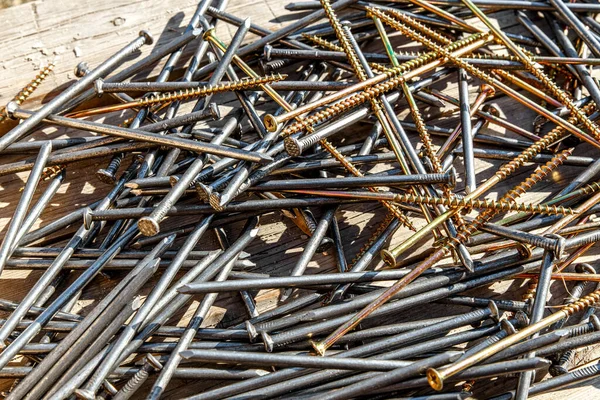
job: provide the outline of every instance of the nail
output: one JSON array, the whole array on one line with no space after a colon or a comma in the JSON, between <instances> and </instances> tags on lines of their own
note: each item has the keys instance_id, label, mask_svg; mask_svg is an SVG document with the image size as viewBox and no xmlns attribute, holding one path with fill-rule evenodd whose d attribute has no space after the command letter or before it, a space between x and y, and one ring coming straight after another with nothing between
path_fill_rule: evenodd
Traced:
<instances>
[{"instance_id":1,"label":"nail","mask_svg":"<svg viewBox=\"0 0 600 400\"><path fill-rule=\"evenodd\" d=\"M0 140L0 151L4 150L9 145L21 138L51 114L57 111L66 103L77 95L81 93L97 78L103 76L112 70L121 63L123 59L133 52L139 49L143 44L152 44L153 40L152 36L146 31L141 31L138 38L113 55L92 71L55 97L41 108L27 116L26 120L5 134Z\"/></svg>"}]
</instances>

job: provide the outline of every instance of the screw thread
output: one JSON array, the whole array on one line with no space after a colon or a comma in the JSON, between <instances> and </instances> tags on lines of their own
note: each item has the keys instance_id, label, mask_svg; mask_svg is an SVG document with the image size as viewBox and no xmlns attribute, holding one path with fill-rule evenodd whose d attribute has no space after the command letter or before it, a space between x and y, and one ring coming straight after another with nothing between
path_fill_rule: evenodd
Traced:
<instances>
[{"instance_id":1,"label":"screw thread","mask_svg":"<svg viewBox=\"0 0 600 400\"><path fill-rule=\"evenodd\" d=\"M598 191L600 191L600 183L597 182L593 182L593 183L585 185L585 186L579 189L579 190L582 194L589 195L594 193Z\"/></svg>"},{"instance_id":2,"label":"screw thread","mask_svg":"<svg viewBox=\"0 0 600 400\"><path fill-rule=\"evenodd\" d=\"M467 210L472 209L489 209L498 212L510 212L514 211L554 215L572 215L577 214L575 210L571 208L559 206L550 206L539 204L539 205L528 203L510 203L503 200L499 201L474 199L458 198L457 197L451 198L433 197L422 195L408 194L396 194L394 201L399 202L404 202L420 204L435 205L443 205L452 208L463 208Z\"/></svg>"},{"instance_id":3,"label":"screw thread","mask_svg":"<svg viewBox=\"0 0 600 400\"><path fill-rule=\"evenodd\" d=\"M319 0L331 25L336 35L341 46L357 76L360 81L367 79L366 73L359 60L356 53L350 43L347 34L350 32L344 30L337 17L335 12L331 6L329 0Z\"/></svg>"},{"instance_id":4,"label":"screw thread","mask_svg":"<svg viewBox=\"0 0 600 400\"><path fill-rule=\"evenodd\" d=\"M24 87L13 97L12 101L20 105L30 96L47 77L54 68L56 64L50 63L39 72L32 81L31 81ZM8 115L6 114L5 107L2 107L0 114L0 124L7 119Z\"/></svg>"},{"instance_id":5,"label":"screw thread","mask_svg":"<svg viewBox=\"0 0 600 400\"><path fill-rule=\"evenodd\" d=\"M573 153L573 148L563 150L561 153L556 155L548 162L545 165L537 167L535 171L520 184L506 193L505 197L512 201L530 189L537 183L544 179L559 166L563 164L566 159Z\"/></svg>"},{"instance_id":6,"label":"screw thread","mask_svg":"<svg viewBox=\"0 0 600 400\"><path fill-rule=\"evenodd\" d=\"M135 106L146 107L157 104L169 103L197 97L205 96L222 92L244 90L269 83L283 80L287 76L280 74L273 74L262 77L254 78L245 78L237 81L222 83L216 85L185 89L176 92L164 93L158 95L154 95L137 100Z\"/></svg>"},{"instance_id":7,"label":"screw thread","mask_svg":"<svg viewBox=\"0 0 600 400\"><path fill-rule=\"evenodd\" d=\"M396 88L405 81L402 74L420 67L433 60L439 57L439 52L430 52L418 58L406 62L397 67L385 70L384 74L388 80L377 84L367 88L364 91L356 93L306 118L303 123L296 122L290 125L283 130L281 134L285 137L298 132L302 131L305 125L314 125L329 119ZM462 40L453 43L446 48L448 52L452 52L470 44L486 36L483 34L474 34Z\"/></svg>"},{"instance_id":8,"label":"screw thread","mask_svg":"<svg viewBox=\"0 0 600 400\"><path fill-rule=\"evenodd\" d=\"M123 400L127 399L137 391L142 384L148 379L149 373L146 368L142 367L139 371L134 374L121 389L117 392L113 398L113 400Z\"/></svg>"},{"instance_id":9,"label":"screw thread","mask_svg":"<svg viewBox=\"0 0 600 400\"><path fill-rule=\"evenodd\" d=\"M577 312L581 311L590 306L596 303L600 300L600 290L597 290L564 307L562 310L567 316L570 316Z\"/></svg>"},{"instance_id":10,"label":"screw thread","mask_svg":"<svg viewBox=\"0 0 600 400\"><path fill-rule=\"evenodd\" d=\"M278 60L273 60L265 62L262 64L263 72L265 73L273 71L282 68L291 63L291 60L281 59L276 59Z\"/></svg>"},{"instance_id":11,"label":"screw thread","mask_svg":"<svg viewBox=\"0 0 600 400\"><path fill-rule=\"evenodd\" d=\"M58 175L62 170L66 168L66 165L62 164L58 164L60 165L56 165L44 168L44 169L41 175L40 179L44 181L51 179L52 179Z\"/></svg>"},{"instance_id":12,"label":"screw thread","mask_svg":"<svg viewBox=\"0 0 600 400\"><path fill-rule=\"evenodd\" d=\"M570 97L550 79L545 74L542 70L536 67L528 56L519 59L532 74L541 81L541 82L555 98L567 107L576 120L582 123L590 132L595 138L600 140L600 128L588 118L584 112L574 104ZM438 48L440 47L416 32L412 32L405 26L401 24L379 11L376 12L382 15L381 19L390 25L395 24L395 28L402 30L408 36L422 43L431 48ZM478 69L465 62L458 60L457 65L463 68L476 77L483 80L487 80L487 75ZM394 13L395 17L407 24L419 23L407 15ZM446 50L440 48L440 52L446 53ZM428 28L423 26L423 29L434 32ZM452 57L448 53L443 55Z\"/></svg>"},{"instance_id":13,"label":"screw thread","mask_svg":"<svg viewBox=\"0 0 600 400\"><path fill-rule=\"evenodd\" d=\"M124 155L123 153L118 153L120 154L115 155L110 161L106 169L108 171L112 173L112 174L116 173L120 166L122 162Z\"/></svg>"},{"instance_id":14,"label":"screw thread","mask_svg":"<svg viewBox=\"0 0 600 400\"><path fill-rule=\"evenodd\" d=\"M325 139L319 141L323 147L335 158L351 173L355 176L360 177L364 175L343 155L339 152L335 146ZM414 231L416 229L405 215L400 211L398 207L391 203L387 201L382 201L383 205L398 218L401 223L410 229ZM370 191L375 192L379 192L379 190L375 188L369 188Z\"/></svg>"},{"instance_id":15,"label":"screw thread","mask_svg":"<svg viewBox=\"0 0 600 400\"><path fill-rule=\"evenodd\" d=\"M388 225L392 222L395 217L393 213L388 213L377 228L371 235L365 243L359 250L350 263L349 268L351 269L364 255L368 251L384 232Z\"/></svg>"},{"instance_id":16,"label":"screw thread","mask_svg":"<svg viewBox=\"0 0 600 400\"><path fill-rule=\"evenodd\" d=\"M55 64L51 63L42 69L35 78L20 91L13 99L17 104L21 105L38 87L46 78L54 68Z\"/></svg>"},{"instance_id":17,"label":"screw thread","mask_svg":"<svg viewBox=\"0 0 600 400\"><path fill-rule=\"evenodd\" d=\"M600 371L600 364L597 364L585 367L584 367L571 372L571 373L576 379L583 378L595 375L599 373Z\"/></svg>"},{"instance_id":18,"label":"screw thread","mask_svg":"<svg viewBox=\"0 0 600 400\"><path fill-rule=\"evenodd\" d=\"M595 330L594 326L590 323L585 323L587 324L582 324L571 327L568 328L568 335L566 335L570 338L576 337L592 332Z\"/></svg>"},{"instance_id":19,"label":"screw thread","mask_svg":"<svg viewBox=\"0 0 600 400\"><path fill-rule=\"evenodd\" d=\"M452 42L449 38L443 35L439 32L437 32L431 29L415 19L407 16L395 10L390 10L389 13L395 16L400 19L412 28L418 31L443 45L447 45ZM370 14L368 10L367 15Z\"/></svg>"}]
</instances>

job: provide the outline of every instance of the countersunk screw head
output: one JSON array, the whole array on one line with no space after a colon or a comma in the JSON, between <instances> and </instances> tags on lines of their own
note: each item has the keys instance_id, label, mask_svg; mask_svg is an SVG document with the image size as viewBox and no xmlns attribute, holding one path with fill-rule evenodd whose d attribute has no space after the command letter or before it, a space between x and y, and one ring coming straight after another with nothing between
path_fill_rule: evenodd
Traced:
<instances>
[{"instance_id":1,"label":"countersunk screw head","mask_svg":"<svg viewBox=\"0 0 600 400\"><path fill-rule=\"evenodd\" d=\"M270 132L274 132L278 130L279 126L279 125L274 116L270 114L266 114L264 118L264 124L268 131Z\"/></svg>"},{"instance_id":2,"label":"countersunk screw head","mask_svg":"<svg viewBox=\"0 0 600 400\"><path fill-rule=\"evenodd\" d=\"M441 391L443 388L443 378L439 373L438 371L432 368L428 368L426 373L427 375L427 379L430 385L433 389L437 391Z\"/></svg>"},{"instance_id":3,"label":"countersunk screw head","mask_svg":"<svg viewBox=\"0 0 600 400\"><path fill-rule=\"evenodd\" d=\"M215 30L215 28L212 28L204 32L203 36L203 40L207 41L209 38L213 37Z\"/></svg>"},{"instance_id":4,"label":"countersunk screw head","mask_svg":"<svg viewBox=\"0 0 600 400\"><path fill-rule=\"evenodd\" d=\"M146 42L145 43L146 45L150 45L154 43L154 39L152 35L149 31L145 30L141 30L138 35L146 38Z\"/></svg>"},{"instance_id":5,"label":"countersunk screw head","mask_svg":"<svg viewBox=\"0 0 600 400\"><path fill-rule=\"evenodd\" d=\"M169 177L169 182L172 188L173 187L177 184L178 180L179 182L179 177L173 175Z\"/></svg>"},{"instance_id":6,"label":"countersunk screw head","mask_svg":"<svg viewBox=\"0 0 600 400\"><path fill-rule=\"evenodd\" d=\"M154 236L160 232L160 225L152 218L147 216L140 219L137 224L140 231L144 236Z\"/></svg>"},{"instance_id":7,"label":"countersunk screw head","mask_svg":"<svg viewBox=\"0 0 600 400\"><path fill-rule=\"evenodd\" d=\"M323 356L324 356L327 349L323 343L312 341L310 343L314 350L316 351L318 355Z\"/></svg>"},{"instance_id":8,"label":"countersunk screw head","mask_svg":"<svg viewBox=\"0 0 600 400\"><path fill-rule=\"evenodd\" d=\"M380 255L382 259L387 265L391 267L395 267L396 263L396 259L391 251L387 249L383 249L380 253Z\"/></svg>"},{"instance_id":9,"label":"countersunk screw head","mask_svg":"<svg viewBox=\"0 0 600 400\"><path fill-rule=\"evenodd\" d=\"M83 61L79 63L78 63L74 70L74 73L76 77L80 78L86 75L89 70L90 70L89 65L87 62Z\"/></svg>"}]
</instances>

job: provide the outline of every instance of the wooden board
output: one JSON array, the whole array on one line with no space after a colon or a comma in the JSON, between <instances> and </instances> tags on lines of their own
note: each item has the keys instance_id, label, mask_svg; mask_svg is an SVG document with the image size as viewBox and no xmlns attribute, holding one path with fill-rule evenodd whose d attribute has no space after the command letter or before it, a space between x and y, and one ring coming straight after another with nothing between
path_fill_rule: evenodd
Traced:
<instances>
[{"instance_id":1,"label":"wooden board","mask_svg":"<svg viewBox=\"0 0 600 400\"><path fill-rule=\"evenodd\" d=\"M51 0L40 0L0 10L0 40L3 50L0 66L0 103L5 103L36 74L40 67L51 61L57 63L54 71L25 106L34 108L56 93L56 88L63 88L74 78L73 69L78 62L85 61L94 66L132 40L140 29L147 29L155 35L155 45L143 48L137 59L181 34L197 4L197 0L131 1L115 0L108 2L84 0L76 2L59 2ZM271 213L261 220L260 237L248 249L257 265L256 271L285 275L292 269L307 239L296 227L278 213ZM97 169L106 165L108 158L75 164L68 168L68 177L48 208L37 222L36 227L46 224L76 207L92 203L110 188L97 180L94 174ZM352 258L368 238L364 231L369 231L385 216L382 208L374 203L368 205L345 207L338 213L348 258ZM252 1L232 0L226 11L242 17L251 17L253 22L274 30L289 23L295 16L284 9L286 2L271 0ZM26 173L0 177L0 231L2 235L18 201L19 191L27 177ZM39 272L5 271L0 278L0 297L17 301L24 296L39 277ZM539 201L554 193L567 182L583 170L579 167L564 167L536 187L534 192L524 197L524 201ZM243 306L235 295L222 296L206 322L206 326L237 321L244 317ZM95 300L106 294L120 277L120 272L96 278L84 294L76 308L86 313ZM520 281L497 284L476 292L480 295L518 300L527 286ZM541 399L592 398L600 394L597 380L583 386L536 397ZM510 121L528 129L533 114L500 97L495 103ZM199 382L175 381L169 387L168 398L178 398L198 390ZM329 252L315 256L307 273L325 272L334 268L333 254ZM534 164L521 170L505 184L499 186L486 197L495 199L534 170ZM83 133L70 130L45 128L33 134L32 138L74 137ZM489 177L502 162L478 159L477 172L479 180ZM257 297L260 311L276 305L277 292L263 290ZM516 26L512 12L496 14L500 25L516 32L523 32ZM219 22L216 35L228 42L236 28ZM449 308L440 305L426 308L431 317L447 314ZM436 86L457 97L456 84L447 80ZM334 138L340 142L356 142L368 129L367 125L356 135ZM425 309L421 307L399 316L402 320L419 318ZM156 75L160 69L161 64L134 77L138 81ZM390 246L400 243L411 233L402 228L394 237ZM597 152L580 145L574 155L596 156ZM217 245L212 235L203 242L201 248L215 249ZM580 352L578 357L587 361L597 357L597 351ZM184 327L190 315L191 307L174 322ZM501 128L490 126L487 132L515 137ZM596 248L581 260L593 262L598 252ZM440 110L424 109L426 119L435 117ZM513 385L514 381L501 381L487 384L495 388L502 382ZM233 235L240 231L237 225L226 229ZM226 102L220 105L226 113L232 106ZM556 282L554 292L559 295L561 282ZM3 157L4 163L21 157ZM552 298L552 304L559 304L561 297ZM400 116L409 120L405 107ZM431 246L429 242L422 245L418 252ZM472 85L472 98L476 96L476 85ZM466 308L457 307L455 312L465 312ZM455 119L444 123L450 126L456 123ZM416 143L418 137L411 133Z\"/></svg>"}]
</instances>

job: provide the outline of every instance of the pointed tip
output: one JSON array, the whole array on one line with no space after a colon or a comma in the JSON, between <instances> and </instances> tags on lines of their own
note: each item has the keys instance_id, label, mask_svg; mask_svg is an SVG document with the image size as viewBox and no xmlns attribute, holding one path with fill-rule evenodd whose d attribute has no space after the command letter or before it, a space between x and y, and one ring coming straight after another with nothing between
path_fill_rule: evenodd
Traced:
<instances>
[{"instance_id":1,"label":"pointed tip","mask_svg":"<svg viewBox=\"0 0 600 400\"><path fill-rule=\"evenodd\" d=\"M239 260L239 258L236 264L236 267L243 269L251 268L256 266L256 263L253 262L247 259L245 259Z\"/></svg>"},{"instance_id":2,"label":"pointed tip","mask_svg":"<svg viewBox=\"0 0 600 400\"><path fill-rule=\"evenodd\" d=\"M242 26L248 29L251 27L252 21L250 17L248 17L243 20Z\"/></svg>"},{"instance_id":3,"label":"pointed tip","mask_svg":"<svg viewBox=\"0 0 600 400\"><path fill-rule=\"evenodd\" d=\"M179 353L182 358L187 359L191 358L193 356L193 352L189 350L186 350Z\"/></svg>"},{"instance_id":4,"label":"pointed tip","mask_svg":"<svg viewBox=\"0 0 600 400\"><path fill-rule=\"evenodd\" d=\"M191 289L189 285L185 284L177 288L177 292L179 293L186 294L191 293Z\"/></svg>"},{"instance_id":5,"label":"pointed tip","mask_svg":"<svg viewBox=\"0 0 600 400\"><path fill-rule=\"evenodd\" d=\"M273 157L266 154L261 153L257 153L259 160L260 158L259 163L263 164L267 164L273 162Z\"/></svg>"}]
</instances>

